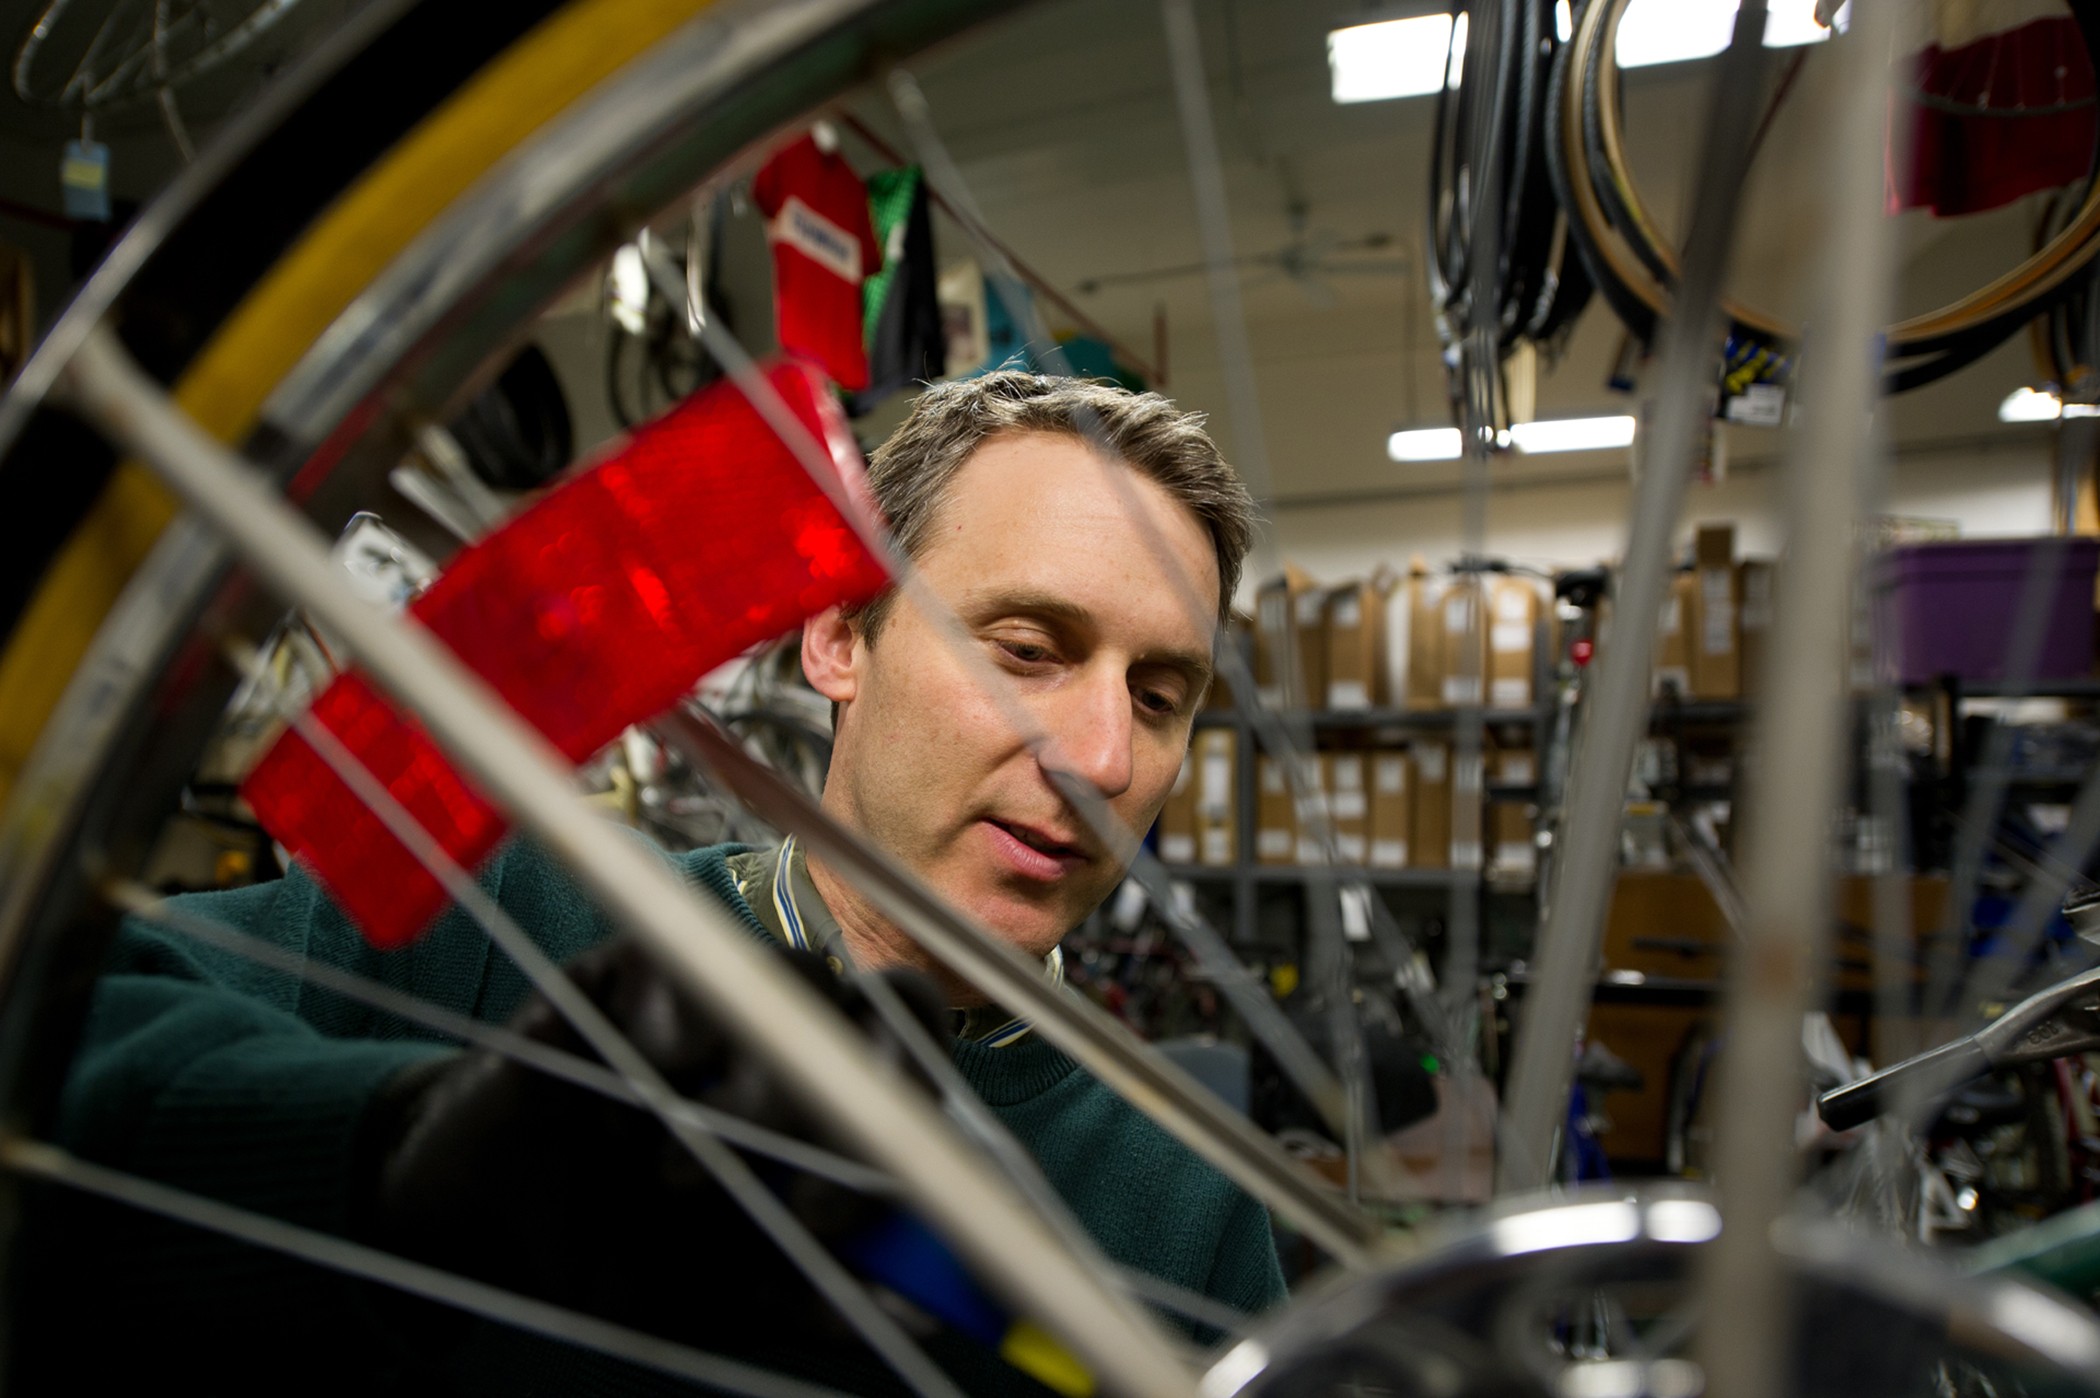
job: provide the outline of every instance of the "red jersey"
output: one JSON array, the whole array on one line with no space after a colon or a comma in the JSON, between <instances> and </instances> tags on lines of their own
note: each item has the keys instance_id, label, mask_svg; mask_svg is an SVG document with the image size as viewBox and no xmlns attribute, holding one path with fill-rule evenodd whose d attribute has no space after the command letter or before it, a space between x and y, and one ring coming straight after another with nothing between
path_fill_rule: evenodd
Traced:
<instances>
[{"instance_id":1,"label":"red jersey","mask_svg":"<svg viewBox=\"0 0 2100 1398\"><path fill-rule=\"evenodd\" d=\"M754 200L768 220L767 233L774 260L777 339L783 351L813 360L841 389L865 389L869 378L863 330L862 279L882 267L882 254L874 236L865 186L840 154L825 154L806 133L773 155L754 177Z\"/></svg>"}]
</instances>

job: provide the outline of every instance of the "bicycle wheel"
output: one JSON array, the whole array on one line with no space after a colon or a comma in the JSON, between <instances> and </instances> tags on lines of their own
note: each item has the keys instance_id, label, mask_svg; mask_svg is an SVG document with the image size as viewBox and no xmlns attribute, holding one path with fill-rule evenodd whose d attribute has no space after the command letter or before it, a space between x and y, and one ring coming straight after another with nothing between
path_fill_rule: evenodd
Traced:
<instances>
[{"instance_id":1,"label":"bicycle wheel","mask_svg":"<svg viewBox=\"0 0 2100 1398\"><path fill-rule=\"evenodd\" d=\"M199 424L275 472L309 516L331 521L389 467L415 424L470 394L517 323L630 233L642 215L692 187L714 166L873 69L984 13L962 4L838 3L667 6L588 0L507 26L472 28L473 43L431 51L434 29L466 8L388 9L323 56L323 71L270 115L286 125L248 140L244 163L213 188L208 168L141 224L49 338L44 371L27 373L8 405L6 475L11 486L93 440L40 402L56 369L99 320L121 320L135 355L172 381L175 401ZM5 1036L0 1066L10 1132L33 1132L48 1121L84 990L115 918L92 891L91 861L126 867L169 802L233 676L217 666L209 633L239 630L275 609L205 530L178 520L164 490L101 448L102 493L44 527L65 537L26 594L0 667L25 701L7 706L12 751L33 754L14 783L5 847ZM398 121L346 146L343 164L324 175L286 129L360 128L342 117L404 52L424 54L424 82L403 84ZM297 168L311 197L261 229L239 224L234 187L263 188ZM227 265L221 251L237 233L259 254ZM187 271L185 258L208 255L217 277Z\"/></svg>"}]
</instances>

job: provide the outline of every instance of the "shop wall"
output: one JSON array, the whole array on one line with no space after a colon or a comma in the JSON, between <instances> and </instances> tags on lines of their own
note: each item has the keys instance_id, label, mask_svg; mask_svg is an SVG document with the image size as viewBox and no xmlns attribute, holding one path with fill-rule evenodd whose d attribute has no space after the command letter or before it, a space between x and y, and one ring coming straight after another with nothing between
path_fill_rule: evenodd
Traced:
<instances>
[{"instance_id":1,"label":"shop wall","mask_svg":"<svg viewBox=\"0 0 2100 1398\"><path fill-rule=\"evenodd\" d=\"M1919 455L1896 462L1886 513L1957 522L1964 537L2028 534L2045 531L2051 522L2047 437L2027 434L2001 445ZM1365 575L1382 561L1398 563L1417 553L1436 564L1460 552L1463 536L1461 495L1447 488L1312 506L1283 505L1273 511L1273 524L1282 553L1325 582ZM1497 489L1488 502L1486 545L1488 552L1539 565L1579 565L1613 557L1623 551L1631 504L1630 485L1623 468L1567 483L1534 482ZM1782 549L1776 464L1757 462L1735 470L1722 482L1692 488L1683 521L1734 520L1741 553L1770 556Z\"/></svg>"}]
</instances>

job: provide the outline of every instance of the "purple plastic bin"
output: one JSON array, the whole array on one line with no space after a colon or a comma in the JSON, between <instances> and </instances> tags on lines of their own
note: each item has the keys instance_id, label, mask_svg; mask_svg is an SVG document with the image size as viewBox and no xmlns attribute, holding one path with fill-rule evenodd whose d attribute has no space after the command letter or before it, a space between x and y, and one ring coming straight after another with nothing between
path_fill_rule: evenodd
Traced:
<instances>
[{"instance_id":1,"label":"purple plastic bin","mask_svg":"<svg viewBox=\"0 0 2100 1398\"><path fill-rule=\"evenodd\" d=\"M1882 560L1877 590L1877 617L1884 639L1881 653L1891 661L1898 682L1923 685L1947 674L1969 681L2003 681L2020 677L2008 674L2008 653L2031 563L2051 545L2060 548L2048 596L2050 609L2037 664L2028 679L2040 681L2086 678L2093 670L2096 567L2100 567L2100 540L2080 537L2060 539L2028 538L1926 543L1893 547Z\"/></svg>"}]
</instances>

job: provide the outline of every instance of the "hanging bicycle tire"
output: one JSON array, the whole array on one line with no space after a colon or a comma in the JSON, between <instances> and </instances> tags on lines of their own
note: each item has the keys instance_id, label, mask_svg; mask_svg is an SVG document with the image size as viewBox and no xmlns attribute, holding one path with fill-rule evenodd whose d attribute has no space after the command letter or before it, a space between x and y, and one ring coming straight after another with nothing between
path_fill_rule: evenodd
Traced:
<instances>
[{"instance_id":1,"label":"hanging bicycle tire","mask_svg":"<svg viewBox=\"0 0 2100 1398\"><path fill-rule=\"evenodd\" d=\"M1601 295L1638 338L1649 339L1668 308L1679 269L1677 253L1641 194L1625 150L1621 82L1615 55L1617 35L1631 0L1590 0L1576 15L1572 40L1563 47L1554 75L1549 144L1556 185L1569 213L1571 234ZM1924 385L1973 362L2076 287L2100 248L2100 188L2088 173L2081 201L2053 237L2011 270L1938 308L1905 319L1887 328L1887 390L1899 392ZM1762 309L1734 300L1723 302L1734 334L1784 351L1800 344L1799 328ZM2068 0L2089 60L2100 57L2100 7L2089 0Z\"/></svg>"}]
</instances>

